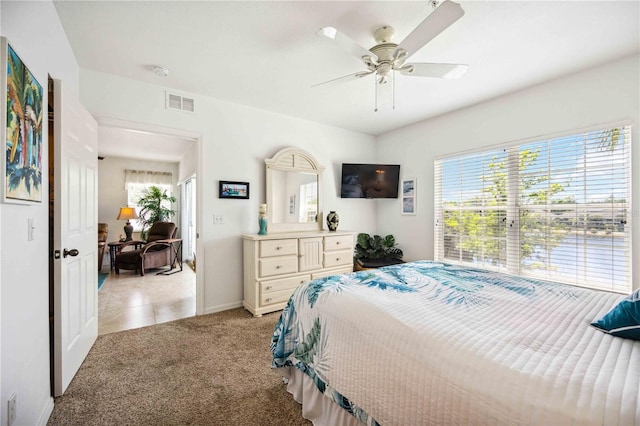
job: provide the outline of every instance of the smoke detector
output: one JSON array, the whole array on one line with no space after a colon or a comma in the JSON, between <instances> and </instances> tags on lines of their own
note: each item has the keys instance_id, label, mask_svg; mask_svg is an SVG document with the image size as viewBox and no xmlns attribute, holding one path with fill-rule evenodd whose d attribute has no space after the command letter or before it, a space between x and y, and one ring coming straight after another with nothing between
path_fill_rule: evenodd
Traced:
<instances>
[{"instance_id":1,"label":"smoke detector","mask_svg":"<svg viewBox=\"0 0 640 426\"><path fill-rule=\"evenodd\" d=\"M169 75L169 71L166 67L158 65L154 65L152 68L152 70L157 76L166 77Z\"/></svg>"}]
</instances>

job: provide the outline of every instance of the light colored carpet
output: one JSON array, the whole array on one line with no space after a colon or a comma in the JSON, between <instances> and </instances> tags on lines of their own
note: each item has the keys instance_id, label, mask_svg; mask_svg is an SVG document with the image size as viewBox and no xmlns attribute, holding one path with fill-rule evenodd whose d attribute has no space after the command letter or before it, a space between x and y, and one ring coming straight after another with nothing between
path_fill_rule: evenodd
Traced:
<instances>
[{"instance_id":1,"label":"light colored carpet","mask_svg":"<svg viewBox=\"0 0 640 426\"><path fill-rule=\"evenodd\" d=\"M286 391L280 376L270 368L271 354L269 346L273 329L280 312L254 318L242 308L229 311L184 319L162 324L100 336L64 395L55 399L55 406L48 425L311 425L301 415L301 408Z\"/></svg>"}]
</instances>

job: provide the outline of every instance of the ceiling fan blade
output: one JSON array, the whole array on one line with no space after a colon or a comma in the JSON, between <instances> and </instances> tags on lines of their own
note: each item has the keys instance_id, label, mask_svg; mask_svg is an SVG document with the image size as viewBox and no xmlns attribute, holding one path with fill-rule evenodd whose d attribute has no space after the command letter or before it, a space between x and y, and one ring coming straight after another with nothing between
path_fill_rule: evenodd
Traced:
<instances>
[{"instance_id":1,"label":"ceiling fan blade","mask_svg":"<svg viewBox=\"0 0 640 426\"><path fill-rule=\"evenodd\" d=\"M435 78L456 79L462 77L466 72L469 66L461 64L429 63L410 63L412 64L407 64L398 70L401 74L410 76L431 77Z\"/></svg>"},{"instance_id":2,"label":"ceiling fan blade","mask_svg":"<svg viewBox=\"0 0 640 426\"><path fill-rule=\"evenodd\" d=\"M359 72L327 81L313 85L312 84L312 88L320 86L331 86L345 82L359 79L364 77L373 73L375 71L363 71Z\"/></svg>"},{"instance_id":3,"label":"ceiling fan blade","mask_svg":"<svg viewBox=\"0 0 640 426\"><path fill-rule=\"evenodd\" d=\"M356 42L333 27L323 27L316 34L320 37L328 40L334 43L348 53L353 55L359 59L362 59L367 56L377 59L377 56L367 49L356 43Z\"/></svg>"},{"instance_id":4,"label":"ceiling fan blade","mask_svg":"<svg viewBox=\"0 0 640 426\"><path fill-rule=\"evenodd\" d=\"M404 49L407 53L406 58L410 57L426 44L463 16L464 12L460 5L448 0L443 2L429 15L400 43L398 47Z\"/></svg>"}]
</instances>

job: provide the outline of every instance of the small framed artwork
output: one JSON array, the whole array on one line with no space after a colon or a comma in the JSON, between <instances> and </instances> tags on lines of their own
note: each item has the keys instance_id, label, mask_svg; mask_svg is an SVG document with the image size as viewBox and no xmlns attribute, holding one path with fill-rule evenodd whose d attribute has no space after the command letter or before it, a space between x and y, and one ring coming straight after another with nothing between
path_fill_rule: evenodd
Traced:
<instances>
[{"instance_id":1,"label":"small framed artwork","mask_svg":"<svg viewBox=\"0 0 640 426\"><path fill-rule=\"evenodd\" d=\"M44 94L42 87L28 68L5 38L0 36L0 62L3 68L0 74L0 86L5 94L0 109L0 133L4 139L3 144L3 152L0 162L2 181L1 187L2 201L6 203L25 204L42 201L43 146L42 141Z\"/></svg>"},{"instance_id":2,"label":"small framed artwork","mask_svg":"<svg viewBox=\"0 0 640 426\"><path fill-rule=\"evenodd\" d=\"M295 194L289 196L289 213L290 215L294 215L295 213L296 202L296 198Z\"/></svg>"},{"instance_id":3,"label":"small framed artwork","mask_svg":"<svg viewBox=\"0 0 640 426\"><path fill-rule=\"evenodd\" d=\"M249 199L249 188L250 184L247 182L225 181L219 181L219 198L245 199Z\"/></svg>"},{"instance_id":4,"label":"small framed artwork","mask_svg":"<svg viewBox=\"0 0 640 426\"><path fill-rule=\"evenodd\" d=\"M402 215L416 215L416 178L411 178L409 179L402 179Z\"/></svg>"}]
</instances>

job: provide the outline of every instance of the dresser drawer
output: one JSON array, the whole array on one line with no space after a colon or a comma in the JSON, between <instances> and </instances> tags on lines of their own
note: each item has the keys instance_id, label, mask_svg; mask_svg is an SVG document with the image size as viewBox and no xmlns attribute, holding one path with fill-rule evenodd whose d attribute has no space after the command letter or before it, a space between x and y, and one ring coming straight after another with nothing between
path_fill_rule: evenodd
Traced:
<instances>
[{"instance_id":1,"label":"dresser drawer","mask_svg":"<svg viewBox=\"0 0 640 426\"><path fill-rule=\"evenodd\" d=\"M298 260L297 256L282 256L280 257L265 258L259 260L259 276L262 277L285 274L297 272Z\"/></svg>"},{"instance_id":2,"label":"dresser drawer","mask_svg":"<svg viewBox=\"0 0 640 426\"><path fill-rule=\"evenodd\" d=\"M324 253L324 267L327 268L339 266L344 265L353 265L353 252L350 250L347 251L339 251Z\"/></svg>"},{"instance_id":3,"label":"dresser drawer","mask_svg":"<svg viewBox=\"0 0 640 426\"><path fill-rule=\"evenodd\" d=\"M293 292L296 288L292 288L268 293L261 295L260 305L262 306L267 305L279 303L287 302Z\"/></svg>"},{"instance_id":4,"label":"dresser drawer","mask_svg":"<svg viewBox=\"0 0 640 426\"><path fill-rule=\"evenodd\" d=\"M324 236L324 251L341 250L353 250L353 235L339 235L337 236Z\"/></svg>"},{"instance_id":5,"label":"dresser drawer","mask_svg":"<svg viewBox=\"0 0 640 426\"><path fill-rule=\"evenodd\" d=\"M294 289L310 280L311 276L307 274L289 278L272 280L260 282L260 291L262 295L287 289Z\"/></svg>"},{"instance_id":6,"label":"dresser drawer","mask_svg":"<svg viewBox=\"0 0 640 426\"><path fill-rule=\"evenodd\" d=\"M260 241L260 257L284 256L285 255L297 255L298 239L283 239L281 240L268 240Z\"/></svg>"},{"instance_id":7,"label":"dresser drawer","mask_svg":"<svg viewBox=\"0 0 640 426\"><path fill-rule=\"evenodd\" d=\"M352 266L350 267L346 267L338 269L335 269L331 271L325 271L312 274L312 279L322 278L325 277L335 275L339 275L353 272L353 268Z\"/></svg>"}]
</instances>

